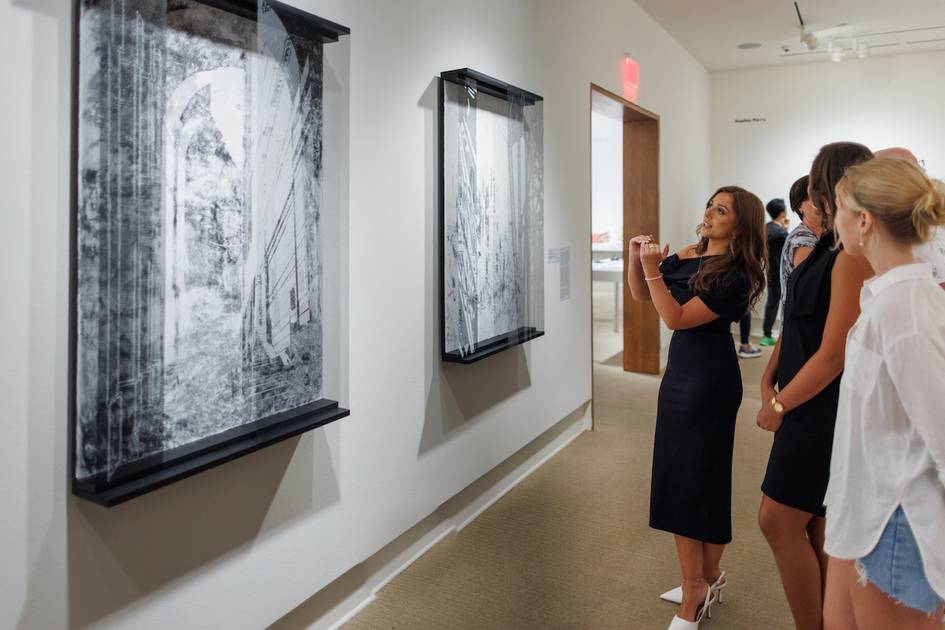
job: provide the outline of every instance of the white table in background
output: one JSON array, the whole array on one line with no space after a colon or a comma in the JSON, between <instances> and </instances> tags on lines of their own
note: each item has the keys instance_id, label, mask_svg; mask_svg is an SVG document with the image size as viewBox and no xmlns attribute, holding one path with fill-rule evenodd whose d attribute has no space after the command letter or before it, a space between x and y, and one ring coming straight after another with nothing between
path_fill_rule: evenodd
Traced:
<instances>
[{"instance_id":1,"label":"white table in background","mask_svg":"<svg viewBox=\"0 0 945 630\"><path fill-rule=\"evenodd\" d=\"M624 267L623 260L615 260L592 261L592 281L610 282L614 282L614 332L619 331L619 322L620 316L619 302L624 276Z\"/></svg>"},{"instance_id":2,"label":"white table in background","mask_svg":"<svg viewBox=\"0 0 945 630\"><path fill-rule=\"evenodd\" d=\"M612 241L614 242L598 243L592 243L592 259L597 259L610 258L614 256L623 256L623 243L618 241Z\"/></svg>"}]
</instances>

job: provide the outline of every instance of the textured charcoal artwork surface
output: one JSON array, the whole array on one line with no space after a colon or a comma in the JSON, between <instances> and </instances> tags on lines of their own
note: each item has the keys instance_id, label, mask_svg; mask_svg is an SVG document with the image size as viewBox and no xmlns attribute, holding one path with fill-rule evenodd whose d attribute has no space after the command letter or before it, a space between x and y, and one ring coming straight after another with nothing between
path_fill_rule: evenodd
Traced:
<instances>
[{"instance_id":1,"label":"textured charcoal artwork surface","mask_svg":"<svg viewBox=\"0 0 945 630\"><path fill-rule=\"evenodd\" d=\"M322 399L322 286L319 238L322 144L322 43L289 33L263 1L257 19L247 19L191 0L80 0L76 249L76 382L75 478L110 478L122 467Z\"/></svg>"},{"instance_id":2,"label":"textured charcoal artwork surface","mask_svg":"<svg viewBox=\"0 0 945 630\"><path fill-rule=\"evenodd\" d=\"M502 337L513 338L543 328L543 192L542 113L541 102L528 104L516 100L497 97L469 85L443 81L443 154L444 306L444 354L463 358Z\"/></svg>"}]
</instances>

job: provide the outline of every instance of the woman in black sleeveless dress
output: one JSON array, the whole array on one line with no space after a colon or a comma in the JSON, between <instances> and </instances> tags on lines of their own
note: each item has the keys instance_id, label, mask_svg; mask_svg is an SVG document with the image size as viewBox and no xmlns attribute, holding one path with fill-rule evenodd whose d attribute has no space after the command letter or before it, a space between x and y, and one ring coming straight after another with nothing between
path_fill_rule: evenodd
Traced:
<instances>
[{"instance_id":1,"label":"woman in black sleeveless dress","mask_svg":"<svg viewBox=\"0 0 945 630\"><path fill-rule=\"evenodd\" d=\"M867 264L838 250L831 223L836 206L834 189L848 167L872 158L869 148L853 143L836 143L823 147L812 165L809 184L811 200L823 217L825 230L810 256L797 267L788 280L782 332L762 380L762 407L758 417L758 426L776 432L762 488L764 494L759 513L759 524L774 554L797 629L821 629L826 563L823 547L825 526L823 501L827 486L846 336L859 314L859 294L864 281L873 273Z\"/></svg>"},{"instance_id":2,"label":"woman in black sleeveless dress","mask_svg":"<svg viewBox=\"0 0 945 630\"><path fill-rule=\"evenodd\" d=\"M650 527L674 533L683 574L682 604L671 628L689 628L698 623L714 595L711 585L721 582L719 563L725 545L731 541L731 488L732 454L736 415L742 399L741 375L730 329L764 288L764 206L756 196L738 187L721 188L708 204L700 234L700 242L668 258L648 237L632 238L628 280L635 300L652 300L663 321L673 330L668 362L659 392L651 487Z\"/></svg>"}]
</instances>

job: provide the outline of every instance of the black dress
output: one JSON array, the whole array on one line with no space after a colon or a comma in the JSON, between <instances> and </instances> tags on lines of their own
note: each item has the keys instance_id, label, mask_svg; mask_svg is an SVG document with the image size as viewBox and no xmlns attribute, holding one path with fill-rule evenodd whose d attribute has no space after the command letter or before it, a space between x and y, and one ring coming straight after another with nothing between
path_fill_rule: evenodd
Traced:
<instances>
[{"instance_id":1,"label":"black dress","mask_svg":"<svg viewBox=\"0 0 945 630\"><path fill-rule=\"evenodd\" d=\"M733 272L710 292L697 295L719 318L696 328L674 331L670 345L668 363L659 391L651 486L650 527L709 543L726 544L731 541L731 495L732 457L736 415L742 400L742 381L730 325L746 312L750 290L748 280L739 272ZM674 255L664 261L661 268L665 283L678 303L683 304L695 297L688 283L706 258L680 259Z\"/></svg>"},{"instance_id":2,"label":"black dress","mask_svg":"<svg viewBox=\"0 0 945 630\"><path fill-rule=\"evenodd\" d=\"M765 495L777 502L821 517L825 516L824 498L829 478L830 459L839 397L840 375L812 399L787 413L780 428L775 434L762 489ZM830 304L832 270L839 252L834 250L835 238L829 231L817 243L811 254L790 276L787 284L785 308L777 375L779 389L784 389L821 345Z\"/></svg>"}]
</instances>

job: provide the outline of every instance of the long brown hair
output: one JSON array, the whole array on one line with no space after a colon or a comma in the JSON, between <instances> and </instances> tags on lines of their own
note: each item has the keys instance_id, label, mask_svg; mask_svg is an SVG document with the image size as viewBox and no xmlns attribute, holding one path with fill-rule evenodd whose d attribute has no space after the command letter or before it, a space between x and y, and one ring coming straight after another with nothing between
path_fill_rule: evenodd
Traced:
<instances>
[{"instance_id":1,"label":"long brown hair","mask_svg":"<svg viewBox=\"0 0 945 630\"><path fill-rule=\"evenodd\" d=\"M847 169L857 164L868 161L874 157L872 151L862 144L850 142L835 142L823 146L813 161L809 178L809 186L811 201L821 214L824 230L832 230L836 211L836 186L844 175Z\"/></svg>"},{"instance_id":2,"label":"long brown hair","mask_svg":"<svg viewBox=\"0 0 945 630\"><path fill-rule=\"evenodd\" d=\"M765 206L757 196L742 188L735 186L725 186L720 188L712 195L707 203L707 209L717 194L726 193L731 194L733 198L732 210L736 216L736 223L728 251L724 254L710 258L690 280L690 287L695 292L707 292L718 284L735 269L743 273L751 288L749 299L749 308L751 308L765 288L765 272L767 263L765 229ZM709 240L700 234L700 239L696 247L696 253L702 255L708 250Z\"/></svg>"}]
</instances>

